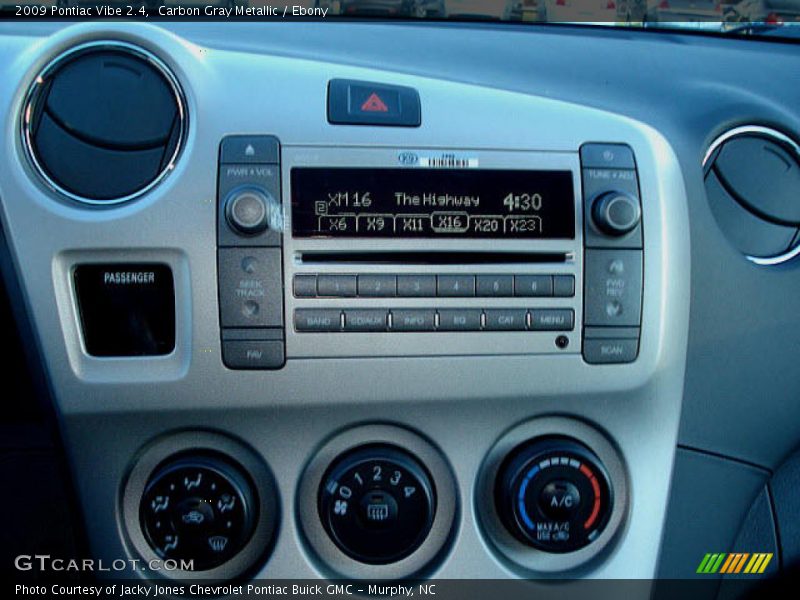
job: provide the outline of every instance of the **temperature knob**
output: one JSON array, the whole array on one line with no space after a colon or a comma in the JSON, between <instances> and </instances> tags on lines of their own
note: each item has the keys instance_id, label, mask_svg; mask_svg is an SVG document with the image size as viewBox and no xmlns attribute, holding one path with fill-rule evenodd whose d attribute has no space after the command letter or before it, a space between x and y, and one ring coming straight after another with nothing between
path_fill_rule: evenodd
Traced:
<instances>
[{"instance_id":1,"label":"temperature knob","mask_svg":"<svg viewBox=\"0 0 800 600\"><path fill-rule=\"evenodd\" d=\"M226 218L231 227L240 233L248 235L255 235L264 231L268 228L280 231L281 225L279 221L281 208L277 201L269 193L262 189L254 187L241 187L231 191L225 200L225 210Z\"/></svg>"},{"instance_id":2,"label":"temperature knob","mask_svg":"<svg viewBox=\"0 0 800 600\"><path fill-rule=\"evenodd\" d=\"M600 195L593 203L592 214L593 221L598 229L604 233L616 237L624 235L635 229L641 219L641 210L637 199L623 192L612 191Z\"/></svg>"},{"instance_id":3,"label":"temperature knob","mask_svg":"<svg viewBox=\"0 0 800 600\"><path fill-rule=\"evenodd\" d=\"M325 530L341 551L361 562L371 564L386 564L398 561L413 553L423 542L431 529L435 510L434 490L426 470L413 456L398 448L387 445L373 445L359 448L345 454L336 460L323 478L318 497L318 510Z\"/></svg>"},{"instance_id":4,"label":"temperature knob","mask_svg":"<svg viewBox=\"0 0 800 600\"><path fill-rule=\"evenodd\" d=\"M591 543L604 530L611 512L612 491L608 476L600 461L588 448L569 438L551 437L537 439L520 446L507 458L498 476L495 493L498 512L508 530L523 543L547 552L562 553L577 550Z\"/></svg>"}]
</instances>

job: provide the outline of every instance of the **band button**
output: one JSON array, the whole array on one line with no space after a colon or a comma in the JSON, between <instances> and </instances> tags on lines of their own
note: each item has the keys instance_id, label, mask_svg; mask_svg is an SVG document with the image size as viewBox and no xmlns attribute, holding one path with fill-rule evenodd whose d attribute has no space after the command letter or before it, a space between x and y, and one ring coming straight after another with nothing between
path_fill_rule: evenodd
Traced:
<instances>
[{"instance_id":1,"label":"band button","mask_svg":"<svg viewBox=\"0 0 800 600\"><path fill-rule=\"evenodd\" d=\"M295 330L303 332L316 332L341 331L341 311L333 309L297 309L294 316Z\"/></svg>"}]
</instances>

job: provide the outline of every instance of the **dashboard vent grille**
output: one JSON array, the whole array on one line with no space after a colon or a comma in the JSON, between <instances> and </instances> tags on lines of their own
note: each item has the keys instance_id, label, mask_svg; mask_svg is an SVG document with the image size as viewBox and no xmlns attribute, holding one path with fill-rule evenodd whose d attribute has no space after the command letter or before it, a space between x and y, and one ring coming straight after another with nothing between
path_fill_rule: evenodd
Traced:
<instances>
[{"instance_id":1,"label":"dashboard vent grille","mask_svg":"<svg viewBox=\"0 0 800 600\"><path fill-rule=\"evenodd\" d=\"M733 129L716 139L709 148L703 163L707 198L711 209L720 227L731 243L752 261L761 264L777 264L786 261L800 253L800 235L797 230L800 225L800 146L786 135L769 128L758 126L744 126Z\"/></svg>"},{"instance_id":2,"label":"dashboard vent grille","mask_svg":"<svg viewBox=\"0 0 800 600\"><path fill-rule=\"evenodd\" d=\"M34 82L26 99L22 121L23 144L34 168L50 188L73 200L85 203L103 205L120 203L144 194L162 180L173 168L185 138L187 121L184 98L176 79L159 59L144 49L123 42L103 41L78 46L62 54L48 64Z\"/></svg>"}]
</instances>

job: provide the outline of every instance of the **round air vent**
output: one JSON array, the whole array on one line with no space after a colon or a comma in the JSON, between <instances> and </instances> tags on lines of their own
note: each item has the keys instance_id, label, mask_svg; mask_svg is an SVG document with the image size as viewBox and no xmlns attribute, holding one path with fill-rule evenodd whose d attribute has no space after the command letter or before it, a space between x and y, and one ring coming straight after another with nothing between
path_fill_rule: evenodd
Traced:
<instances>
[{"instance_id":1,"label":"round air vent","mask_svg":"<svg viewBox=\"0 0 800 600\"><path fill-rule=\"evenodd\" d=\"M51 188L76 201L103 205L120 203L141 195L161 181L172 168L182 146L187 126L184 98L176 79L159 59L145 50L123 42L103 41L78 46L59 56L45 67L32 86L26 100L22 122L23 143L34 168Z\"/></svg>"},{"instance_id":2,"label":"round air vent","mask_svg":"<svg viewBox=\"0 0 800 600\"><path fill-rule=\"evenodd\" d=\"M800 235L797 230L800 225L800 146L790 138L780 132L760 126L744 126L733 129L716 139L710 147L704 159L705 186L709 203L719 225L731 243L755 263L767 265L785 262L800 253Z\"/></svg>"}]
</instances>

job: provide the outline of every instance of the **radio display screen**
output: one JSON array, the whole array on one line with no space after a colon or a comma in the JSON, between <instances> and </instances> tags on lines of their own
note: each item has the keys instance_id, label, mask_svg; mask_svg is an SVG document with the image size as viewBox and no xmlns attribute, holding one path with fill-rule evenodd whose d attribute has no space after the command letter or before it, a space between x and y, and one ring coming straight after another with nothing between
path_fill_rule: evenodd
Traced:
<instances>
[{"instance_id":1,"label":"radio display screen","mask_svg":"<svg viewBox=\"0 0 800 600\"><path fill-rule=\"evenodd\" d=\"M341 168L296 167L291 170L292 229L294 237L407 238L488 238L575 239L575 214L572 171L461 169Z\"/></svg>"}]
</instances>

